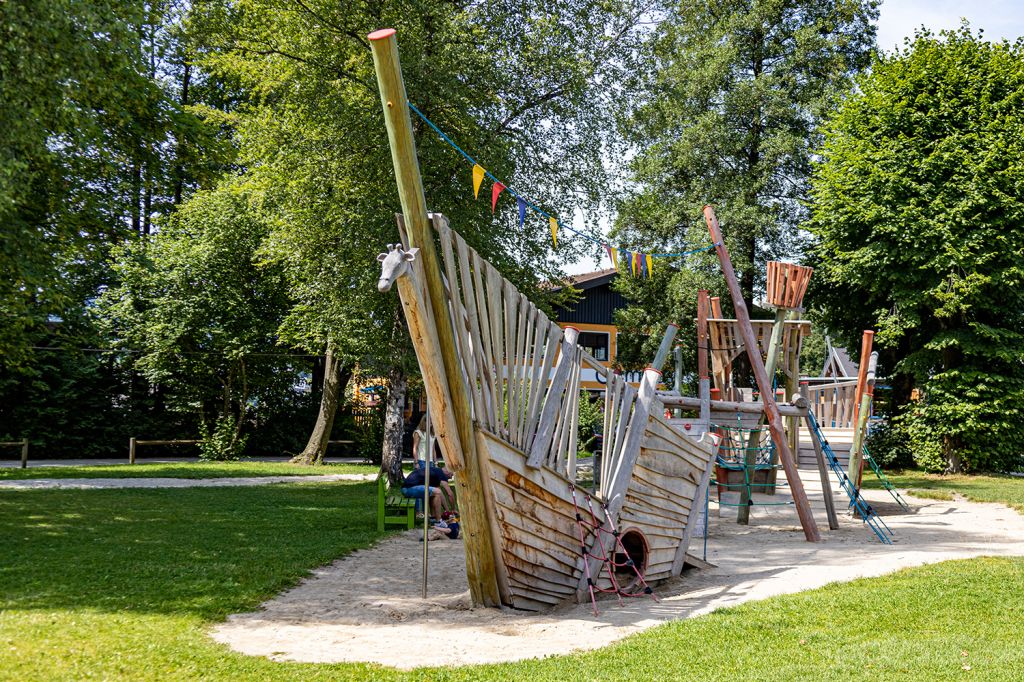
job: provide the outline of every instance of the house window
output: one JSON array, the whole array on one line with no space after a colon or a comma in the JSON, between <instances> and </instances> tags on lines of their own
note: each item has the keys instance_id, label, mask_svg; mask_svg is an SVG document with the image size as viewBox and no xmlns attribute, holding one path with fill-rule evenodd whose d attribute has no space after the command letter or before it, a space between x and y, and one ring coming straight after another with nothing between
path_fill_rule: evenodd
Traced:
<instances>
[{"instance_id":1,"label":"house window","mask_svg":"<svg viewBox=\"0 0 1024 682\"><path fill-rule=\"evenodd\" d=\"M604 332L587 332L581 331L576 343L588 352L597 360L605 362L609 360L609 334Z\"/></svg>"}]
</instances>

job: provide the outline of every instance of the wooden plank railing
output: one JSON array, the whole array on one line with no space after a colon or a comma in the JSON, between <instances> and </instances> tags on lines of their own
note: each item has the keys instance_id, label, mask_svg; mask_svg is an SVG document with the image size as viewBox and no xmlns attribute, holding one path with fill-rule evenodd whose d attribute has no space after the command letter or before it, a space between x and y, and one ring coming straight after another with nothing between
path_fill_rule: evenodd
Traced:
<instances>
[{"instance_id":1,"label":"wooden plank railing","mask_svg":"<svg viewBox=\"0 0 1024 682\"><path fill-rule=\"evenodd\" d=\"M853 428L857 383L856 379L840 381L830 378L812 378L800 380L805 387L810 409L818 423L823 427L840 428Z\"/></svg>"}]
</instances>

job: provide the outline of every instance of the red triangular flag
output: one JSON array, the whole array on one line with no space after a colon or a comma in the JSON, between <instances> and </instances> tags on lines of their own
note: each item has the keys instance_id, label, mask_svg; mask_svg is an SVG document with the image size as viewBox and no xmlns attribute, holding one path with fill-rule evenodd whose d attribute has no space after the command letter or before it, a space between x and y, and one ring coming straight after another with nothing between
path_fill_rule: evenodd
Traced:
<instances>
[{"instance_id":1,"label":"red triangular flag","mask_svg":"<svg viewBox=\"0 0 1024 682\"><path fill-rule=\"evenodd\" d=\"M503 190L505 189L505 185L499 181L495 181L492 187L492 213L494 213L498 197Z\"/></svg>"}]
</instances>

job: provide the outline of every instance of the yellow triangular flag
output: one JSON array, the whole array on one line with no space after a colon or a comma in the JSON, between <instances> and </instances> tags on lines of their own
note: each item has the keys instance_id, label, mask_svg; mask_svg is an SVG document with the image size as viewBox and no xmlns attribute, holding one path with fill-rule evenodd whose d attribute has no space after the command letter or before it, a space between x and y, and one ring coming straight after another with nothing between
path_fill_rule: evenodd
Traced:
<instances>
[{"instance_id":1,"label":"yellow triangular flag","mask_svg":"<svg viewBox=\"0 0 1024 682\"><path fill-rule=\"evenodd\" d=\"M619 269L618 260L618 249L615 247L610 247L610 254L613 266L617 271Z\"/></svg>"},{"instance_id":2,"label":"yellow triangular flag","mask_svg":"<svg viewBox=\"0 0 1024 682\"><path fill-rule=\"evenodd\" d=\"M557 249L557 242L558 222L555 217L549 217L549 223L553 244Z\"/></svg>"},{"instance_id":3,"label":"yellow triangular flag","mask_svg":"<svg viewBox=\"0 0 1024 682\"><path fill-rule=\"evenodd\" d=\"M645 257L647 268L647 274L648 278L653 277L653 258L650 254L646 254Z\"/></svg>"},{"instance_id":4,"label":"yellow triangular flag","mask_svg":"<svg viewBox=\"0 0 1024 682\"><path fill-rule=\"evenodd\" d=\"M481 184L486 174L486 170L478 164L474 164L472 171L474 193L474 197L477 198Z\"/></svg>"},{"instance_id":5,"label":"yellow triangular flag","mask_svg":"<svg viewBox=\"0 0 1024 682\"><path fill-rule=\"evenodd\" d=\"M631 271L634 278L637 274L638 260L636 253L632 254L630 259L631 263Z\"/></svg>"}]
</instances>

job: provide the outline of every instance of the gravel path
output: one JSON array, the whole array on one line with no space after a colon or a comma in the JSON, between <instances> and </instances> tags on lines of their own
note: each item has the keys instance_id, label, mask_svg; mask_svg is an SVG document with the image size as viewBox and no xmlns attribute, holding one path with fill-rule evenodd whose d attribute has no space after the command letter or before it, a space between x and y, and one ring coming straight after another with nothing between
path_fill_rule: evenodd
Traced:
<instances>
[{"instance_id":1,"label":"gravel path","mask_svg":"<svg viewBox=\"0 0 1024 682\"><path fill-rule=\"evenodd\" d=\"M682 578L654 588L661 601L634 598L621 607L613 599L600 602L600 616L592 615L589 602L542 614L470 607L466 585L463 545L460 540L431 542L429 599L420 598L422 547L415 531L405 532L313 572L312 577L268 602L255 612L234 615L213 628L212 637L239 652L279 660L313 662L363 661L404 668L420 665L456 665L510 661L597 648L664 622L697 616L719 608L862 577L878 576L907 567L966 557L1024 555L1024 517L1003 505L907 498L912 510L903 513L884 491L870 490L866 495L896 533L893 546L882 545L860 522L842 515L840 530L822 528L823 542L815 544L805 542L791 507L754 508L751 526L737 526L732 507L711 519L707 558L717 567L686 572ZM693 550L699 554L703 543L695 539Z\"/></svg>"},{"instance_id":2,"label":"gravel path","mask_svg":"<svg viewBox=\"0 0 1024 682\"><path fill-rule=\"evenodd\" d=\"M36 479L0 481L0 489L80 489L149 488L231 487L254 486L282 483L298 483L344 481L366 481L375 479L377 474L331 474L329 475L310 475L212 478L198 479L172 478L98 478Z\"/></svg>"}]
</instances>

